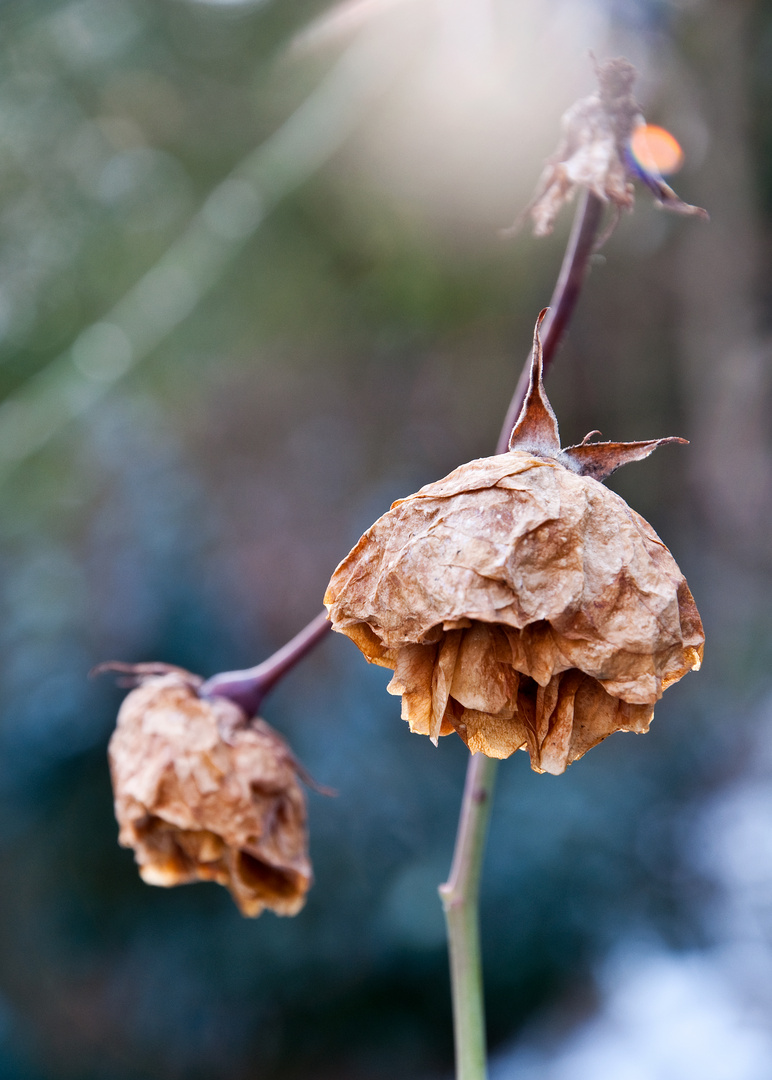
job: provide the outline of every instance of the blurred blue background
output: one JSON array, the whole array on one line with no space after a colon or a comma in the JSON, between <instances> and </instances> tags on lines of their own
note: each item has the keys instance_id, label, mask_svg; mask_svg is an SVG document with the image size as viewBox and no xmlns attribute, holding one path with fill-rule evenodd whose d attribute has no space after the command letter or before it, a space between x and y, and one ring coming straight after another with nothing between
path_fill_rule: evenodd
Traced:
<instances>
[{"instance_id":1,"label":"blurred blue background","mask_svg":"<svg viewBox=\"0 0 772 1080\"><path fill-rule=\"evenodd\" d=\"M772 1073L772 711L769 525L772 521L772 453L769 428L772 223L772 6L736 0L358 0L333 7L318 0L5 0L0 9L0 602L0 860L0 1076L5 1080L197 1080L369 1080L447 1077L452 1067L447 964L437 886L448 871L467 753L459 740L410 737L381 669L369 669L347 639L328 639L265 701L264 717L287 737L312 775L339 797L308 796L316 885L298 918L242 920L226 892L211 884L166 891L141 884L130 853L117 847L105 750L122 691L86 675L102 659L169 661L205 675L259 662L315 616L332 569L389 502L492 449L540 308L548 302L571 221L566 210L553 238L499 237L529 198L568 104L594 89L590 58L625 54L640 68L638 95L649 119L673 130L687 155L678 194L710 210L711 224L658 213L643 190L595 265L548 384L566 444L599 427L607 439L689 437L611 480L670 546L696 595L708 636L704 668L667 692L648 737L614 736L559 778L533 775L520 753L501 767L482 895L486 983L495 1080L766 1080Z\"/></svg>"}]
</instances>

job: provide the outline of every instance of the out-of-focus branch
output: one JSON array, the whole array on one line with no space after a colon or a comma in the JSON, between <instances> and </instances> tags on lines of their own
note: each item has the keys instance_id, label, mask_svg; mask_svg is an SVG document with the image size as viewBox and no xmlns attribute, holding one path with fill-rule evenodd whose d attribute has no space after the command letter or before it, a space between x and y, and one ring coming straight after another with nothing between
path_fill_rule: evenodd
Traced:
<instances>
[{"instance_id":1,"label":"out-of-focus branch","mask_svg":"<svg viewBox=\"0 0 772 1080\"><path fill-rule=\"evenodd\" d=\"M385 49L375 35L361 35L298 109L261 145L244 158L210 194L181 235L157 262L99 321L84 328L74 343L0 403L0 484L22 464L96 404L132 369L148 357L188 316L220 280L237 255L273 209L326 162L352 132L371 104L392 82L410 54L403 47Z\"/></svg>"}]
</instances>

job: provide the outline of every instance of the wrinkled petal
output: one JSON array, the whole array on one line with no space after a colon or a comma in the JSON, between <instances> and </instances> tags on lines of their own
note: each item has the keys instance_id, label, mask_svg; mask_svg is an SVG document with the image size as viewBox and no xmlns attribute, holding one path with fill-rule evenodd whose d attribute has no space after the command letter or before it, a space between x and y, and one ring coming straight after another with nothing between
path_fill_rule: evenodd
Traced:
<instances>
[{"instance_id":1,"label":"wrinkled petal","mask_svg":"<svg viewBox=\"0 0 772 1080\"><path fill-rule=\"evenodd\" d=\"M558 774L615 730L647 731L653 714L653 704L626 702L610 694L599 681L574 668L555 674L542 685L512 668L508 662L508 647L501 648L505 636L499 627L475 624L463 633L462 641L450 644L456 665L450 693L446 699L439 734L445 735L455 731L472 751L504 759L520 748L528 750L534 770ZM413 732L430 735L436 729L434 688L438 680L440 650L435 645L409 645L398 650L390 692L403 695L403 715Z\"/></svg>"},{"instance_id":2,"label":"wrinkled petal","mask_svg":"<svg viewBox=\"0 0 772 1080\"><path fill-rule=\"evenodd\" d=\"M465 709L497 716L512 717L516 709L519 674L512 666L500 646L501 641L506 642L506 636L500 628L475 622L464 634L457 658L451 688L452 698Z\"/></svg>"}]
</instances>

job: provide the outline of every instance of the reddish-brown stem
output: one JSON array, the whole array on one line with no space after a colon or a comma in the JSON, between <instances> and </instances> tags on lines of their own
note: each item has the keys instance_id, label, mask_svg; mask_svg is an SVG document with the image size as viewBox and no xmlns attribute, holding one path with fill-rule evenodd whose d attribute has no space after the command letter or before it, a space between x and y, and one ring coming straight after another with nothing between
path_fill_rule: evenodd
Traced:
<instances>
[{"instance_id":1,"label":"reddish-brown stem","mask_svg":"<svg viewBox=\"0 0 772 1080\"><path fill-rule=\"evenodd\" d=\"M548 312L541 326L541 336L543 355L543 371L546 373L575 308L595 245L604 207L603 201L586 190L581 197L559 275L550 302ZM529 354L519 379L502 428L496 450L497 455L507 451L510 436L521 411L528 387L531 359Z\"/></svg>"},{"instance_id":2,"label":"reddish-brown stem","mask_svg":"<svg viewBox=\"0 0 772 1080\"><path fill-rule=\"evenodd\" d=\"M264 697L273 686L326 635L331 628L327 612L323 610L302 630L268 659L253 668L216 674L204 682L198 691L201 697L225 697L236 703L251 717L257 713Z\"/></svg>"}]
</instances>

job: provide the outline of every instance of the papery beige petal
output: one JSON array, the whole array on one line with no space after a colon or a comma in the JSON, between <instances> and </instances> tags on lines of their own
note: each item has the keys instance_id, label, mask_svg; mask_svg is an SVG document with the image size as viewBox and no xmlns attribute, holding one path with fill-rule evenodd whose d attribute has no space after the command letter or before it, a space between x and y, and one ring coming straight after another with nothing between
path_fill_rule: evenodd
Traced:
<instances>
[{"instance_id":1,"label":"papery beige petal","mask_svg":"<svg viewBox=\"0 0 772 1080\"><path fill-rule=\"evenodd\" d=\"M556 676L549 685L548 689L554 687L554 703L550 710L548 727L540 741L539 766L543 771L555 774L559 774L563 772L572 759L571 755L575 710L575 699L582 677L580 672L573 670L562 675Z\"/></svg>"},{"instance_id":2,"label":"papery beige petal","mask_svg":"<svg viewBox=\"0 0 772 1080\"><path fill-rule=\"evenodd\" d=\"M523 748L526 742L526 731L524 725L517 718L511 719L493 716L486 713L464 709L455 722L455 729L472 753L482 753L492 758L505 759L517 750Z\"/></svg>"},{"instance_id":3,"label":"papery beige petal","mask_svg":"<svg viewBox=\"0 0 772 1080\"><path fill-rule=\"evenodd\" d=\"M432 680L437 651L434 645L408 645L397 650L395 654L394 670L395 674L387 688L389 693L402 697L402 718L408 722L411 732L430 735L432 730Z\"/></svg>"},{"instance_id":4,"label":"papery beige petal","mask_svg":"<svg viewBox=\"0 0 772 1080\"><path fill-rule=\"evenodd\" d=\"M501 457L515 459L508 489L498 486L450 498L430 498L426 488L413 499L403 500L374 525L333 576L326 598L335 627L346 632L365 623L386 649L427 640L451 620L477 620L529 631L518 643L514 666L544 684L554 672L577 666L600 679L619 680L618 667L624 661L628 698L639 690L650 698L658 696L652 682L682 667L683 636L678 593L683 577L666 548L619 497L600 484L517 451ZM492 476L501 477L499 458L493 458ZM630 657L646 657L631 671Z\"/></svg>"},{"instance_id":5,"label":"papery beige petal","mask_svg":"<svg viewBox=\"0 0 772 1080\"><path fill-rule=\"evenodd\" d=\"M436 746L442 728L442 724L450 695L451 689L461 637L465 632L461 630L455 629L445 633L439 646L432 676L431 693L432 699L430 737Z\"/></svg>"},{"instance_id":6,"label":"papery beige petal","mask_svg":"<svg viewBox=\"0 0 772 1080\"><path fill-rule=\"evenodd\" d=\"M501 644L506 642L506 636L501 628L475 622L464 634L458 653L451 688L452 696L464 709L510 719L515 713L519 678L519 674L510 664Z\"/></svg>"}]
</instances>

